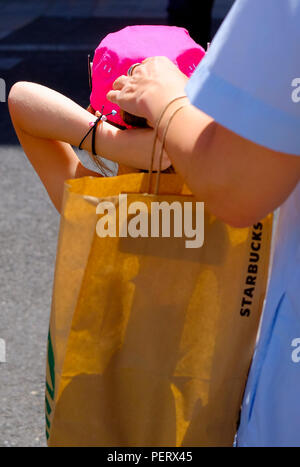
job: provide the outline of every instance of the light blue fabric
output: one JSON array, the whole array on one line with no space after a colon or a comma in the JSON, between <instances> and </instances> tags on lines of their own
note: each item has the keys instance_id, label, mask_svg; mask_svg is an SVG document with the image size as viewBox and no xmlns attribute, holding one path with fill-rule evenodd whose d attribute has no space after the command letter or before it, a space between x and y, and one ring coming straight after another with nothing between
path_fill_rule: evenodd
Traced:
<instances>
[{"instance_id":1,"label":"light blue fabric","mask_svg":"<svg viewBox=\"0 0 300 467\"><path fill-rule=\"evenodd\" d=\"M300 155L300 133L299 129L300 111L300 103L293 101L300 97L300 0L237 0L233 6L214 39L207 54L187 84L186 91L192 103L211 116L221 124L246 138L275 150ZM293 81L299 77L299 85L292 86Z\"/></svg>"},{"instance_id":2,"label":"light blue fabric","mask_svg":"<svg viewBox=\"0 0 300 467\"><path fill-rule=\"evenodd\" d=\"M252 141L278 151L300 156L300 0L237 0L216 36L209 51L187 84L186 90L191 102L224 126ZM248 379L241 414L241 421L237 436L237 446L300 446L300 182L281 207L275 235L275 246L272 270L255 353Z\"/></svg>"},{"instance_id":3,"label":"light blue fabric","mask_svg":"<svg viewBox=\"0 0 300 467\"><path fill-rule=\"evenodd\" d=\"M300 446L300 399L299 395L300 385L300 182L297 187L280 209L279 217L275 239L276 243L271 277L257 346L246 388L241 415L241 422L237 439L237 446Z\"/></svg>"}]
</instances>

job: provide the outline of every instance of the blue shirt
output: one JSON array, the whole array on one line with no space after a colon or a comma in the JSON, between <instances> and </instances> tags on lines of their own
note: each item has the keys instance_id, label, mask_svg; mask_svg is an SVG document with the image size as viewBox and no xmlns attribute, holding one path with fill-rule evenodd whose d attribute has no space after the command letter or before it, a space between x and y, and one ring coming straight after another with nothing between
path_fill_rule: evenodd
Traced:
<instances>
[{"instance_id":1,"label":"blue shirt","mask_svg":"<svg viewBox=\"0 0 300 467\"><path fill-rule=\"evenodd\" d=\"M212 117L220 124L245 138L274 150L300 156L300 0L237 0L233 6L214 39L208 52L187 84L186 91L192 103ZM256 348L247 383L242 408L240 425L237 436L237 446L300 446L300 182L281 207L275 234L275 243L272 270Z\"/></svg>"}]
</instances>

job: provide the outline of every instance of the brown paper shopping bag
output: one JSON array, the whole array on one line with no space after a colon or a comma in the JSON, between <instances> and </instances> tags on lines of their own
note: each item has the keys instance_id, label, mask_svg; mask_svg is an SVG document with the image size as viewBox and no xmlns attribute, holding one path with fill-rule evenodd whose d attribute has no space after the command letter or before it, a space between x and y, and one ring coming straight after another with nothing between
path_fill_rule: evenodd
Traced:
<instances>
[{"instance_id":1,"label":"brown paper shopping bag","mask_svg":"<svg viewBox=\"0 0 300 467\"><path fill-rule=\"evenodd\" d=\"M147 194L148 173L106 178L87 177L66 182L58 243L49 334L46 394L46 429L49 446L231 446L236 429L241 401L255 340L266 287L272 224L272 215L250 228L232 228L204 210L204 244L197 248L186 248L187 237L177 235L181 220L184 228L184 207L192 204L193 222L197 208L196 201L177 175L161 174L159 195ZM150 226L153 207L152 202L163 203L166 208L177 202L177 224L171 228L169 237L134 236L142 224ZM98 236L101 226L118 235ZM128 193L126 204L128 218L124 219L124 193ZM176 217L171 208L170 222ZM133 215L133 204L138 215Z\"/></svg>"}]
</instances>

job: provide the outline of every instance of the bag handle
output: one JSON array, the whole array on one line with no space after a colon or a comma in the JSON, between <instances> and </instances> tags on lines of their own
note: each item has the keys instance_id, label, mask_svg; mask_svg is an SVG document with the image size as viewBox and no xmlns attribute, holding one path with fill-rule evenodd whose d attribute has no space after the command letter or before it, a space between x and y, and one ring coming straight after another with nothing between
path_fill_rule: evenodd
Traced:
<instances>
[{"instance_id":1,"label":"bag handle","mask_svg":"<svg viewBox=\"0 0 300 467\"><path fill-rule=\"evenodd\" d=\"M154 132L154 138L151 157L149 174L148 181L148 188L147 193L151 195L151 188L152 176L153 172L154 158L158 133L158 129L163 117L170 105L176 101L187 97L185 94L184 96L180 96L173 99L168 103L162 111L155 125ZM179 110L189 104L184 104L176 109L168 121L163 134L162 140L159 157L159 165L156 178L156 182L154 192L153 194L157 195L159 190L161 169L163 152L165 144L166 136L171 122Z\"/></svg>"}]
</instances>

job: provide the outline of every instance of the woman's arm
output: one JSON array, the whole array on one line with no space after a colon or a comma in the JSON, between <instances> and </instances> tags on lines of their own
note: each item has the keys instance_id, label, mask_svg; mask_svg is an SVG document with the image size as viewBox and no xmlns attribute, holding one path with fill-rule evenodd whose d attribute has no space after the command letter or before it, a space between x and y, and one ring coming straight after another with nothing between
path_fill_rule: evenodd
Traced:
<instances>
[{"instance_id":1,"label":"woman's arm","mask_svg":"<svg viewBox=\"0 0 300 467\"><path fill-rule=\"evenodd\" d=\"M166 143L166 150L176 170L182 177L198 199L205 202L208 209L219 218L234 226L241 227L248 226L263 218L283 203L298 183L300 176L300 157L277 152L256 144L242 137L218 124L210 117L192 105L188 105L176 114L169 128ZM161 138L168 116L163 121L159 134Z\"/></svg>"},{"instance_id":2,"label":"woman's arm","mask_svg":"<svg viewBox=\"0 0 300 467\"><path fill-rule=\"evenodd\" d=\"M300 173L300 157L274 151L243 138L218 124L210 117L192 105L188 105L176 114L167 134L166 151L176 169L199 200L204 201L211 212L228 223L238 226L247 226L262 218L281 204L288 196L299 181ZM153 126L167 103L177 96L184 95L186 80L174 64L164 57L153 57L144 61L142 65L135 68L132 77L122 76L115 81L114 90L108 93L107 98L129 112L147 119L149 124ZM159 137L161 138L169 117L184 101L177 101L168 110L160 126Z\"/></svg>"},{"instance_id":3,"label":"woman's arm","mask_svg":"<svg viewBox=\"0 0 300 467\"><path fill-rule=\"evenodd\" d=\"M60 213L62 200L64 181L70 178L75 178L88 175L99 176L99 174L84 167L70 145L78 146L82 138L89 129L89 122L95 121L96 117L60 93L38 84L26 82L18 82L11 88L8 99L10 114L18 137L28 158L39 176L56 208ZM97 127L96 150L99 155L128 166L149 169L151 151L153 140L153 130L147 129L126 131L120 130L105 122ZM83 144L83 149L90 151L91 145L91 133ZM163 168L168 167L171 163L165 155L163 162ZM134 138L129 134L134 132Z\"/></svg>"},{"instance_id":4,"label":"woman's arm","mask_svg":"<svg viewBox=\"0 0 300 467\"><path fill-rule=\"evenodd\" d=\"M232 225L243 226L253 223L281 204L298 182L300 170L300 158L269 150L244 139L215 123L211 118L190 104L176 115L169 129L166 146L166 150L179 174L183 177L198 199L204 201L211 212ZM42 181L56 207L60 212L64 180L85 175L99 175L83 167L70 145L77 146L89 127L89 122L97 118L69 99L54 91L36 84L21 82L12 87L9 97L9 106L13 122L23 148ZM153 131L148 129L121 131L104 122L97 130L96 147L97 153L112 160L132 167L149 168L150 155L153 142ZM177 85L175 79L171 79L174 71L164 73L166 85L170 78L174 86L158 93L157 85L151 95L151 82L146 82L149 93L145 100L150 112L144 113L144 109L135 112L135 100L130 100L130 106L126 108L126 100L119 102L125 110L144 116L153 124L166 100L171 100L172 96L182 94L185 81L180 74ZM84 149L90 150L92 137L88 137L83 144ZM164 154L163 169L170 164L168 157ZM161 76L163 63L159 63L159 71ZM137 67L134 75L141 71L143 67ZM146 71L146 81L152 75ZM139 97L138 102L143 105L143 99ZM161 128L166 124L163 120Z\"/></svg>"}]
</instances>

